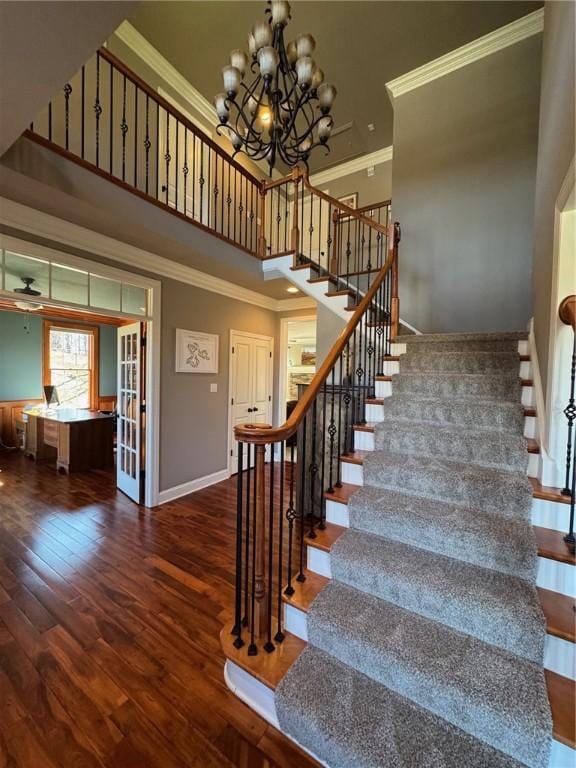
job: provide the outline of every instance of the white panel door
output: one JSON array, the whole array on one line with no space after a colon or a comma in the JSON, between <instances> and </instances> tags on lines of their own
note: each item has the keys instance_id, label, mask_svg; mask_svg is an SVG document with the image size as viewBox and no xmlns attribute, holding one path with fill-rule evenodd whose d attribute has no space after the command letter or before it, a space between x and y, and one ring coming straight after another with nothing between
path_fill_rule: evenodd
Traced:
<instances>
[{"instance_id":1,"label":"white panel door","mask_svg":"<svg viewBox=\"0 0 576 768\"><path fill-rule=\"evenodd\" d=\"M269 337L255 336L231 331L230 377L229 459L229 471L237 472L237 442L234 437L234 427L242 424L253 423L272 424L273 348L273 339ZM244 466L248 463L245 457Z\"/></svg>"},{"instance_id":2,"label":"white panel door","mask_svg":"<svg viewBox=\"0 0 576 768\"><path fill-rule=\"evenodd\" d=\"M141 374L141 332L139 322L118 328L118 376L117 399L118 424L117 439L117 487L136 502L140 503L141 475Z\"/></svg>"}]
</instances>

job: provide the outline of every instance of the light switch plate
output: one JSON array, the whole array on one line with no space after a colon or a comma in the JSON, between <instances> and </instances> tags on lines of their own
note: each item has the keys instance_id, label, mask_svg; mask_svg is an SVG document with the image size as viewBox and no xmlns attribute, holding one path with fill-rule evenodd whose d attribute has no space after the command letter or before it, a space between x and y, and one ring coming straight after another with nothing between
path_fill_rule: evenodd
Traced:
<instances>
[{"instance_id":1,"label":"light switch plate","mask_svg":"<svg viewBox=\"0 0 576 768\"><path fill-rule=\"evenodd\" d=\"M217 383L211 383L210 386L210 391L211 393L215 393L218 391L218 387Z\"/></svg>"}]
</instances>

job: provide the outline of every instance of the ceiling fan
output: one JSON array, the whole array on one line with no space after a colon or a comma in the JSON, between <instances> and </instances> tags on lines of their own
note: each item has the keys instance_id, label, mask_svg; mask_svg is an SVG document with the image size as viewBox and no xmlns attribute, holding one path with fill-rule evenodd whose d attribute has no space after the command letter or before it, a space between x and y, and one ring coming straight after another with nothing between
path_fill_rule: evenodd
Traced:
<instances>
[{"instance_id":1,"label":"ceiling fan","mask_svg":"<svg viewBox=\"0 0 576 768\"><path fill-rule=\"evenodd\" d=\"M22 277L21 279L24 284L25 288L15 288L14 292L22 294L29 296L41 296L41 291L36 290L31 287L35 281L34 278L28 277Z\"/></svg>"}]
</instances>

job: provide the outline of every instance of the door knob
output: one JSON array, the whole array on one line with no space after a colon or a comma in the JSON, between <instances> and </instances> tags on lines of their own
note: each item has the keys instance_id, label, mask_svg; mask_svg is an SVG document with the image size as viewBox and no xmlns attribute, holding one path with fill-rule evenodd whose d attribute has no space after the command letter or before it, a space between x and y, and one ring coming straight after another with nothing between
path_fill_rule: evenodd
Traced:
<instances>
[{"instance_id":1,"label":"door knob","mask_svg":"<svg viewBox=\"0 0 576 768\"><path fill-rule=\"evenodd\" d=\"M251 408L247 408L247 412L249 412L249 413L253 412L253 409Z\"/></svg>"},{"instance_id":2,"label":"door knob","mask_svg":"<svg viewBox=\"0 0 576 768\"><path fill-rule=\"evenodd\" d=\"M258 410L257 406L256 408L255 406L252 410L254 411L252 412L257 412Z\"/></svg>"}]
</instances>

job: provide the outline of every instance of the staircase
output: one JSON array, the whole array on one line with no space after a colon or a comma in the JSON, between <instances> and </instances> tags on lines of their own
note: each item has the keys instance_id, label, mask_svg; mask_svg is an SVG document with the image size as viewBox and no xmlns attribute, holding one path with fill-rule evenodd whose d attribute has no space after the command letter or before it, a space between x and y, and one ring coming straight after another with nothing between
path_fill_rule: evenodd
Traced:
<instances>
[{"instance_id":1,"label":"staircase","mask_svg":"<svg viewBox=\"0 0 576 768\"><path fill-rule=\"evenodd\" d=\"M285 636L277 654L246 660L223 633L229 685L317 759L330 767L433 766L499 768L517 766L568 768L574 764L574 597L574 558L559 544L556 556L545 543L562 535L532 523L541 521L533 493L545 494L533 478L536 441L524 435L534 433L535 409L522 404L532 397L526 333L405 336L385 359L387 373L376 376L374 397L366 397L363 412L353 427L355 448L342 455L341 482L326 491L325 523L304 534L306 568L282 590ZM249 694L238 672L259 678L265 686Z\"/></svg>"},{"instance_id":2,"label":"staircase","mask_svg":"<svg viewBox=\"0 0 576 768\"><path fill-rule=\"evenodd\" d=\"M526 334L399 335L398 263L399 225L391 223L390 201L357 212L310 186L306 172L296 169L285 179L263 182L250 174L106 50L100 50L31 125L27 137L261 260L264 278L283 276L347 321L345 327L286 423L277 428L259 424L239 426L236 564L234 621L222 631L226 681L239 697L326 766L348 768L513 768L567 768L576 764L574 724L575 557L562 532L573 529L574 506L566 495L537 483L539 445ZM569 439L566 486L575 480ZM121 113L112 95L122 93ZM69 130L80 117L81 133Z\"/></svg>"}]
</instances>

